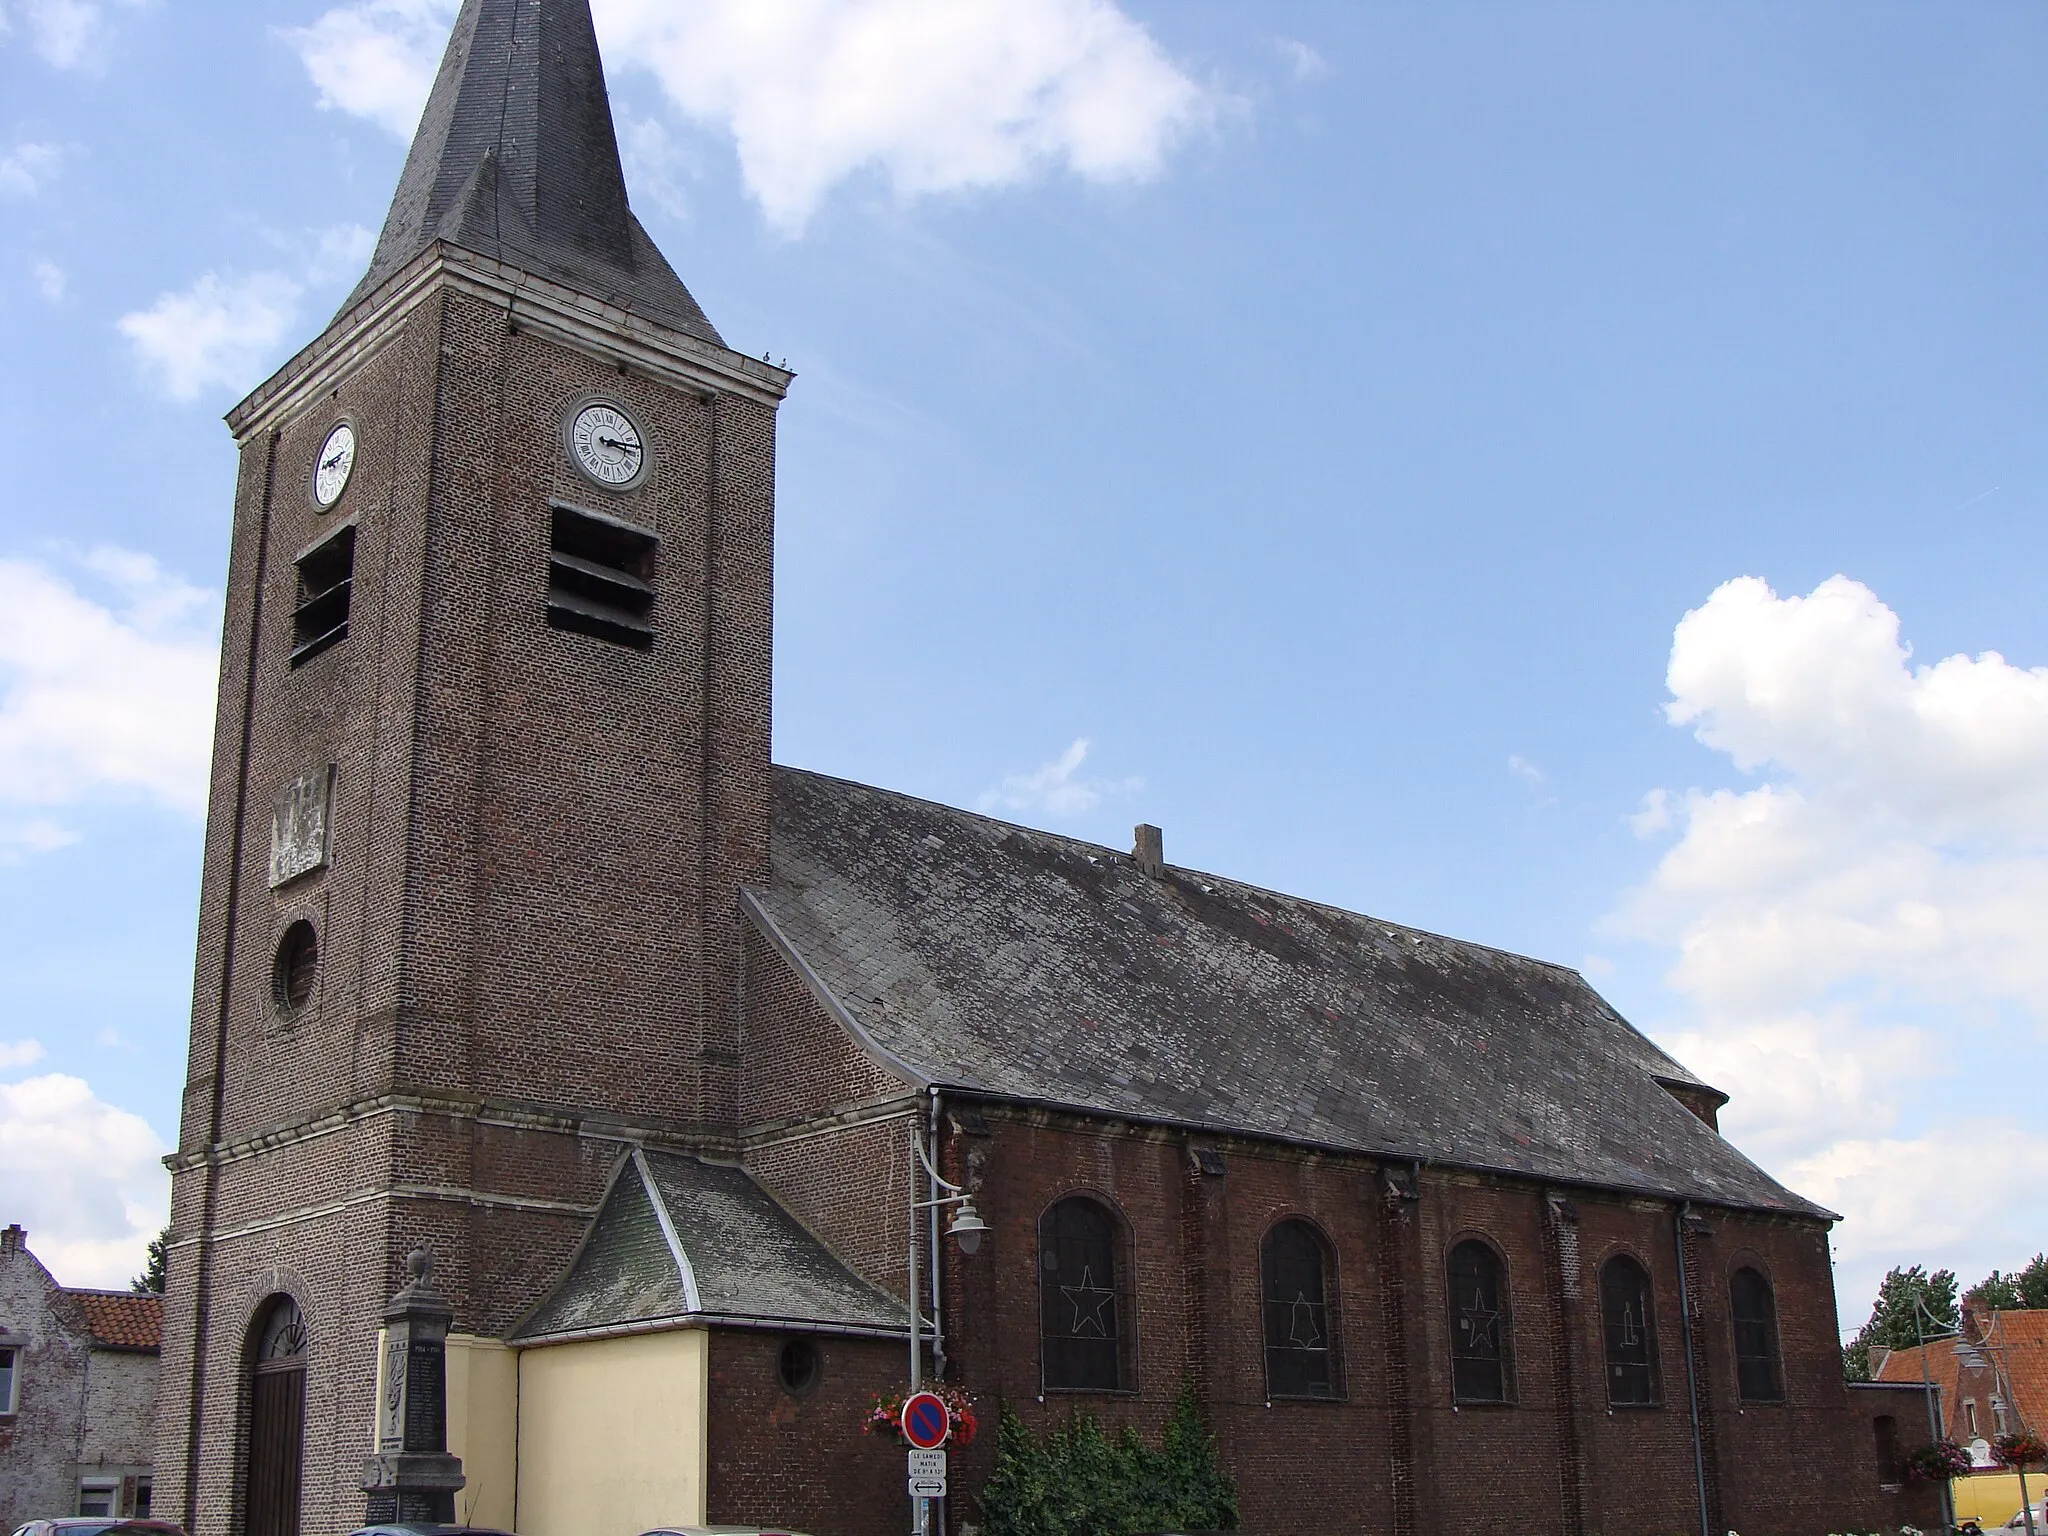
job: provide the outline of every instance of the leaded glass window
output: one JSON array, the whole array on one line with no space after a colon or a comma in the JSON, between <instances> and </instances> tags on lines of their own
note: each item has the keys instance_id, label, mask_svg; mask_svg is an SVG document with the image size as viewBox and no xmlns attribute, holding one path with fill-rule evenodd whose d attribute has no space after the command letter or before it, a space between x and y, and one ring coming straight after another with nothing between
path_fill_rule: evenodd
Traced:
<instances>
[{"instance_id":1,"label":"leaded glass window","mask_svg":"<svg viewBox=\"0 0 2048 1536\"><path fill-rule=\"evenodd\" d=\"M1049 1390L1114 1391L1124 1386L1117 1229L1113 1216L1099 1203L1084 1197L1072 1197L1055 1204L1041 1221L1040 1246L1044 1386Z\"/></svg>"},{"instance_id":2,"label":"leaded glass window","mask_svg":"<svg viewBox=\"0 0 2048 1536\"><path fill-rule=\"evenodd\" d=\"M1783 1383L1774 1300L1770 1284L1757 1269L1746 1267L1737 1270L1731 1280L1730 1294L1740 1396L1746 1402L1775 1402L1783 1399Z\"/></svg>"},{"instance_id":3,"label":"leaded glass window","mask_svg":"<svg viewBox=\"0 0 2048 1536\"><path fill-rule=\"evenodd\" d=\"M1336 1395L1328 1257L1324 1243L1313 1227L1299 1219L1281 1222L1268 1233L1261 1252L1268 1393L1272 1397L1329 1398Z\"/></svg>"},{"instance_id":4,"label":"leaded glass window","mask_svg":"<svg viewBox=\"0 0 2048 1536\"><path fill-rule=\"evenodd\" d=\"M1659 1402L1659 1383L1649 1278L1641 1264L1626 1255L1610 1259L1601 1271L1601 1284L1608 1399L1613 1406L1650 1406Z\"/></svg>"},{"instance_id":5,"label":"leaded glass window","mask_svg":"<svg viewBox=\"0 0 2048 1536\"><path fill-rule=\"evenodd\" d=\"M1501 1262L1496 1252L1484 1241L1473 1239L1459 1243L1451 1252L1449 1264L1449 1311L1451 1326L1453 1395L1459 1402L1506 1402L1510 1399L1511 1377L1510 1334Z\"/></svg>"}]
</instances>

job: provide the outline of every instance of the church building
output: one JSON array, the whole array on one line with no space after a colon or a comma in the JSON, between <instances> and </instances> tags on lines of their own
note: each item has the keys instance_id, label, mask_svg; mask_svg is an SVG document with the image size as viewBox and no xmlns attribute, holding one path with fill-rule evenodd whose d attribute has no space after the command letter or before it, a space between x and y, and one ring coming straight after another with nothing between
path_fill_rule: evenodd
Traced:
<instances>
[{"instance_id":1,"label":"church building","mask_svg":"<svg viewBox=\"0 0 2048 1536\"><path fill-rule=\"evenodd\" d=\"M325 330L228 416L239 450L190 1050L175 1173L153 1509L199 1536L336 1536L359 1525L387 1371L386 1305L420 1251L450 1309L445 1408L463 1519L535 1536L629 1536L661 1524L780 1522L824 1536L885 1536L910 1521L902 1448L862 1429L872 1398L905 1389L916 1329L921 1373L1042 1431L1080 1412L1152 1440L1191 1393L1252 1531L1783 1534L1935 1523L1930 1499L1880 1457L1926 1417L1918 1388L1844 1386L1825 1211L1781 1186L1717 1134L1721 1094L1648 1042L1572 971L1177 866L1155 828L1113 850L770 761L776 416L793 375L730 349L630 209L587 0L465 0L368 273ZM959 1536L981 1523L996 1435L954 1449L940 1522Z\"/></svg>"}]
</instances>

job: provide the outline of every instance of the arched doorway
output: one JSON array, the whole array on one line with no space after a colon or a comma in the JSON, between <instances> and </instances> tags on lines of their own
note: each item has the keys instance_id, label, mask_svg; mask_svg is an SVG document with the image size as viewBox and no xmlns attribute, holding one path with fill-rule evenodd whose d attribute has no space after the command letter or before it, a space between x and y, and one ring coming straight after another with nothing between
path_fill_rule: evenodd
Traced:
<instances>
[{"instance_id":1,"label":"arched doorway","mask_svg":"<svg viewBox=\"0 0 2048 1536\"><path fill-rule=\"evenodd\" d=\"M298 1536L305 1407L307 1333L299 1308L291 1296L278 1296L268 1305L257 1323L250 1390L250 1414L245 1494L246 1536Z\"/></svg>"}]
</instances>

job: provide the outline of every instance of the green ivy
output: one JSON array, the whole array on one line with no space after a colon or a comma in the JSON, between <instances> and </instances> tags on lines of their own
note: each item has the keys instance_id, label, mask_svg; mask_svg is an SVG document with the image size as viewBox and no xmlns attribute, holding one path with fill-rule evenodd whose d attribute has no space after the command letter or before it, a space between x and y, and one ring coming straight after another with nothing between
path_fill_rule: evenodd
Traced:
<instances>
[{"instance_id":1,"label":"green ivy","mask_svg":"<svg viewBox=\"0 0 2048 1536\"><path fill-rule=\"evenodd\" d=\"M1001 1412L996 1467L981 1495L983 1536L1135 1536L1148 1532L1236 1531L1239 1521L1236 1485L1222 1467L1191 1388L1184 1388L1165 1428L1161 1448L1151 1449L1129 1425L1112 1439L1092 1415L1077 1413L1041 1436L1033 1433L1006 1404Z\"/></svg>"}]
</instances>

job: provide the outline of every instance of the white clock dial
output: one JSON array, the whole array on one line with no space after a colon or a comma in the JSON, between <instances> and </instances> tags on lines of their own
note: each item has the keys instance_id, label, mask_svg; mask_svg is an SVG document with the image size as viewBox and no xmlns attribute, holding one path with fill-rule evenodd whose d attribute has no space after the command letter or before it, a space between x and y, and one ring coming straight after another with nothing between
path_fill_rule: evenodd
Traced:
<instances>
[{"instance_id":1,"label":"white clock dial","mask_svg":"<svg viewBox=\"0 0 2048 1536\"><path fill-rule=\"evenodd\" d=\"M314 472L313 488L316 501L322 509L332 507L343 494L351 475L357 452L356 436L352 427L343 422L332 430L321 448Z\"/></svg>"},{"instance_id":2,"label":"white clock dial","mask_svg":"<svg viewBox=\"0 0 2048 1536\"><path fill-rule=\"evenodd\" d=\"M643 437L637 424L619 407L604 401L584 405L572 418L568 435L570 452L579 469L598 483L611 489L622 489L637 483L646 471L647 455Z\"/></svg>"}]
</instances>

